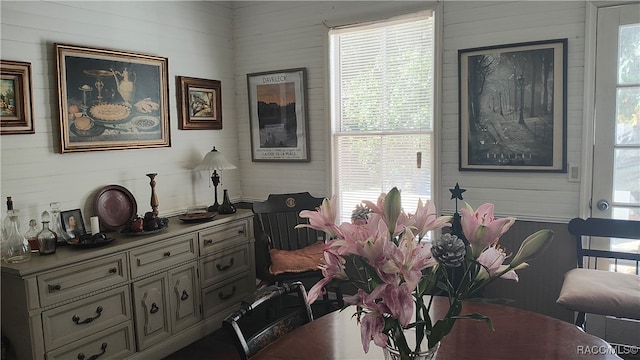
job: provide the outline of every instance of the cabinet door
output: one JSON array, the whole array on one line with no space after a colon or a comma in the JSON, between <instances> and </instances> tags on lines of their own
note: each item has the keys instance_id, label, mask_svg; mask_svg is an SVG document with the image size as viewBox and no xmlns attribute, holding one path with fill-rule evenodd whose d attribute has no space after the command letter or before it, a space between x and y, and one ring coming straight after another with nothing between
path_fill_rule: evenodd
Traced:
<instances>
[{"instance_id":1,"label":"cabinet door","mask_svg":"<svg viewBox=\"0 0 640 360\"><path fill-rule=\"evenodd\" d=\"M197 323L200 319L200 312L199 289L197 275L197 263L194 262L172 270L168 272L169 282L170 316L172 324L172 330L175 333L193 324Z\"/></svg>"},{"instance_id":2,"label":"cabinet door","mask_svg":"<svg viewBox=\"0 0 640 360\"><path fill-rule=\"evenodd\" d=\"M167 298L168 288L166 272L158 275L140 280L132 284L133 288L135 320L138 350L142 350L170 336L171 332L171 327L169 319L169 302Z\"/></svg>"}]
</instances>

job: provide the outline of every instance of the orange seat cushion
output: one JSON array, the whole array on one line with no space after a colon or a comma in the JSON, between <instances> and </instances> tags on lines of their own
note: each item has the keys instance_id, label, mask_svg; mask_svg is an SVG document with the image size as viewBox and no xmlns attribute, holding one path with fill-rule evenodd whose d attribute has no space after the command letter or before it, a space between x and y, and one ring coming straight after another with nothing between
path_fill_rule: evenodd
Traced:
<instances>
[{"instance_id":1,"label":"orange seat cushion","mask_svg":"<svg viewBox=\"0 0 640 360\"><path fill-rule=\"evenodd\" d=\"M325 242L319 241L301 249L293 250L288 250L270 249L270 255L272 264L269 269L270 273L274 275L285 273L296 273L317 270L319 265L325 264L323 252Z\"/></svg>"}]
</instances>

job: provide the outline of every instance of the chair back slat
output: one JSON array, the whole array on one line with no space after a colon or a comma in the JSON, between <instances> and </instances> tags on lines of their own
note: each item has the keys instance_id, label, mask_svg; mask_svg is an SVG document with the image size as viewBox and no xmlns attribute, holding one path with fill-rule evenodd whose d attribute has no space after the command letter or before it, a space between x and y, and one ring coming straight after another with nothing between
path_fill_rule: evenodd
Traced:
<instances>
[{"instance_id":1,"label":"chair back slat","mask_svg":"<svg viewBox=\"0 0 640 360\"><path fill-rule=\"evenodd\" d=\"M592 247L591 237L599 237L640 240L640 221L612 219L598 218L574 218L569 222L568 227L569 232L575 236L577 251L577 259L578 267L584 267L585 258L589 261L593 258L596 269L598 266L598 259L613 259L614 267L614 271L617 271L618 267L622 260L630 263L635 263L635 273L639 275L640 269L640 248L633 252L624 252L590 248ZM583 241L586 237L586 246L584 246Z\"/></svg>"},{"instance_id":2,"label":"chair back slat","mask_svg":"<svg viewBox=\"0 0 640 360\"><path fill-rule=\"evenodd\" d=\"M299 249L324 239L324 233L313 229L307 228L295 229L295 226L299 224L308 223L307 219L298 217L301 210L313 210L322 204L323 198L312 197L307 191L302 193L282 194L273 194L269 195L268 199L262 202L255 202L253 205L253 212L257 215L262 227L263 231L270 236L273 248L284 250L292 250Z\"/></svg>"}]
</instances>

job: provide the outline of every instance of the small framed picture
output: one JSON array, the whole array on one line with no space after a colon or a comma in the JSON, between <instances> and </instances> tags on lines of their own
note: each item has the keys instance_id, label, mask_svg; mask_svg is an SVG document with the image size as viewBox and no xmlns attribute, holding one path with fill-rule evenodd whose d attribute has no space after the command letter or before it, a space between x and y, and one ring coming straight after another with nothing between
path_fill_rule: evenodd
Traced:
<instances>
[{"instance_id":1,"label":"small framed picture","mask_svg":"<svg viewBox=\"0 0 640 360\"><path fill-rule=\"evenodd\" d=\"M67 233L70 238L81 238L79 237L86 234L86 232L81 211L80 209L73 209L75 210L62 211L61 214L63 231Z\"/></svg>"},{"instance_id":2,"label":"small framed picture","mask_svg":"<svg viewBox=\"0 0 640 360\"><path fill-rule=\"evenodd\" d=\"M26 62L8 61L0 60L1 77L0 82L0 134L32 134L36 131L34 129L33 114L31 72L31 64Z\"/></svg>"},{"instance_id":3,"label":"small framed picture","mask_svg":"<svg viewBox=\"0 0 640 360\"><path fill-rule=\"evenodd\" d=\"M190 130L209 129L218 130L222 129L222 120L221 81L179 76L177 79L179 91L178 92L178 103L181 120L178 127L182 130Z\"/></svg>"}]
</instances>

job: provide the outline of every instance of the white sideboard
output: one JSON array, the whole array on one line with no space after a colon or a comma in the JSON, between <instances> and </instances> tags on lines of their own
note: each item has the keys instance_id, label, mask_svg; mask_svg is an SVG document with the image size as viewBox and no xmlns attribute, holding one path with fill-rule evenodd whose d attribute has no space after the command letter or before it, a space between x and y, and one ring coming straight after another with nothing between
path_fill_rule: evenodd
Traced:
<instances>
[{"instance_id":1,"label":"white sideboard","mask_svg":"<svg viewBox=\"0 0 640 360\"><path fill-rule=\"evenodd\" d=\"M34 255L29 262L17 264L1 263L1 313L2 333L9 339L11 346L9 354L15 354L18 360L99 359L159 359L220 328L222 320L237 307L240 301L255 290L255 270L253 213L241 208L236 214L216 216L212 221L201 223L183 223L176 217L170 218L167 229L155 234L128 236L117 233L108 233L116 239L105 246L90 248L59 247L53 255Z\"/></svg>"}]
</instances>

